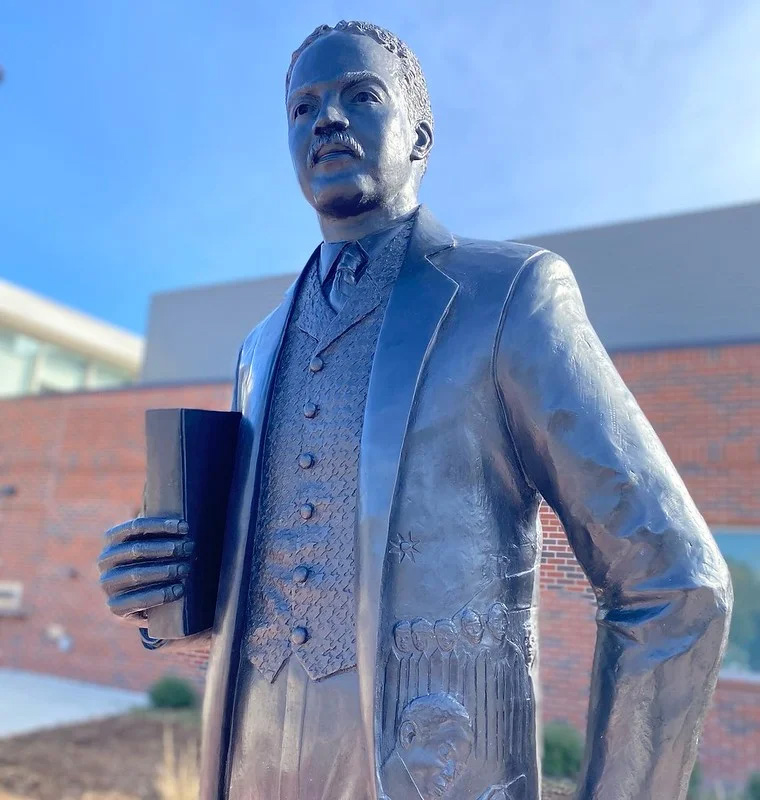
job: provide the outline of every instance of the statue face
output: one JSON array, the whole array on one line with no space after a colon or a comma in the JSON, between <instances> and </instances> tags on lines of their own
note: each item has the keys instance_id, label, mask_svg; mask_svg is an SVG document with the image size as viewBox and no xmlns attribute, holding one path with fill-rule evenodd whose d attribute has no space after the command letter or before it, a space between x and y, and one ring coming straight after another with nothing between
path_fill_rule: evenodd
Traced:
<instances>
[{"instance_id":1,"label":"statue face","mask_svg":"<svg viewBox=\"0 0 760 800\"><path fill-rule=\"evenodd\" d=\"M402 190L416 181L412 155L417 133L408 116L405 94L397 78L398 58L368 36L337 32L332 32L321 37L303 51L294 65L287 99L290 151L299 184L308 202L321 214L336 218L350 217L393 202Z\"/></svg>"},{"instance_id":2,"label":"statue face","mask_svg":"<svg viewBox=\"0 0 760 800\"><path fill-rule=\"evenodd\" d=\"M469 757L472 745L472 734L460 720L453 719L443 723L425 739L422 735L411 736L402 754L403 761L424 800L438 800L445 796Z\"/></svg>"},{"instance_id":3,"label":"statue face","mask_svg":"<svg viewBox=\"0 0 760 800\"><path fill-rule=\"evenodd\" d=\"M483 627L481 619L478 613L473 610L468 608L462 613L461 622L462 629L467 638L474 642L479 642L482 637Z\"/></svg>"},{"instance_id":4,"label":"statue face","mask_svg":"<svg viewBox=\"0 0 760 800\"><path fill-rule=\"evenodd\" d=\"M438 620L435 624L434 631L438 647L443 652L449 652L454 648L456 641L456 630L454 624L449 620Z\"/></svg>"},{"instance_id":5,"label":"statue face","mask_svg":"<svg viewBox=\"0 0 760 800\"><path fill-rule=\"evenodd\" d=\"M414 648L412 640L411 624L406 621L401 621L396 624L394 628L394 640L397 650L401 653L410 653Z\"/></svg>"},{"instance_id":6,"label":"statue face","mask_svg":"<svg viewBox=\"0 0 760 800\"><path fill-rule=\"evenodd\" d=\"M489 610L487 622L488 627L494 637L499 640L503 639L506 634L508 623L508 616L506 607L501 603L494 603Z\"/></svg>"},{"instance_id":7,"label":"statue face","mask_svg":"<svg viewBox=\"0 0 760 800\"><path fill-rule=\"evenodd\" d=\"M537 639L534 627L529 621L524 626L524 642L527 666L531 667L535 659L537 648Z\"/></svg>"},{"instance_id":8,"label":"statue face","mask_svg":"<svg viewBox=\"0 0 760 800\"><path fill-rule=\"evenodd\" d=\"M433 632L433 627L429 621L425 619L417 619L411 624L412 639L415 649L419 651L423 651L428 650L432 642Z\"/></svg>"}]
</instances>

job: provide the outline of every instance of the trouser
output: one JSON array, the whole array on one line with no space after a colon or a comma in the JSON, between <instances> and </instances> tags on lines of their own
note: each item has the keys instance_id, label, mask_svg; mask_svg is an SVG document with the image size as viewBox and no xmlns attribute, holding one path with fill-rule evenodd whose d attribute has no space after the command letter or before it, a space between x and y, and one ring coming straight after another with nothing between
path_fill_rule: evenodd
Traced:
<instances>
[{"instance_id":1,"label":"trouser","mask_svg":"<svg viewBox=\"0 0 760 800\"><path fill-rule=\"evenodd\" d=\"M242 660L233 716L228 768L228 800L366 800L369 796L371 773L360 712L358 675L355 669L315 681L310 679L297 659L291 656L271 684L248 660Z\"/></svg>"}]
</instances>

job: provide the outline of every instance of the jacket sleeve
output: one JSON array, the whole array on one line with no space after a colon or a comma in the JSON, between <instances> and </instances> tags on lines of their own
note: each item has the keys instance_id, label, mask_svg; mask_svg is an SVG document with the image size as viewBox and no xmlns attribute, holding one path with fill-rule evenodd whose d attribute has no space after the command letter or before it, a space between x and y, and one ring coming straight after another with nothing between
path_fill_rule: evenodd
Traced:
<instances>
[{"instance_id":1,"label":"jacket sleeve","mask_svg":"<svg viewBox=\"0 0 760 800\"><path fill-rule=\"evenodd\" d=\"M714 689L726 639L732 604L732 591L728 571L710 533L659 440L617 372L587 318L578 287L567 263L545 250L525 262L515 280L505 310L496 351L496 377L513 441L526 478L559 516L572 547L595 592L598 603L596 647L592 677L585 761L577 796L583 800L678 800L684 798L705 711Z\"/></svg>"}]
</instances>

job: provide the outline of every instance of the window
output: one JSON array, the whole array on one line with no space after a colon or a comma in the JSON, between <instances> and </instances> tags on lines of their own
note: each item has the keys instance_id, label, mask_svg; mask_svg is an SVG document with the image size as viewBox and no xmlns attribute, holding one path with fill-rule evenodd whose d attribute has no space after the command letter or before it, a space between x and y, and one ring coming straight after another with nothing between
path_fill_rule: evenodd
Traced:
<instances>
[{"instance_id":1,"label":"window","mask_svg":"<svg viewBox=\"0 0 760 800\"><path fill-rule=\"evenodd\" d=\"M78 391L86 389L104 389L126 385L133 381L133 376L123 369L88 357L47 342L41 341L12 330L0 327L0 398L24 395Z\"/></svg>"},{"instance_id":2,"label":"window","mask_svg":"<svg viewBox=\"0 0 760 800\"><path fill-rule=\"evenodd\" d=\"M37 391L41 393L67 391L73 391L84 387L87 364L85 359L73 353L68 352L52 345L46 345L41 355L37 368Z\"/></svg>"},{"instance_id":3,"label":"window","mask_svg":"<svg viewBox=\"0 0 760 800\"><path fill-rule=\"evenodd\" d=\"M86 382L87 388L94 389L102 389L120 386L131 383L132 377L126 372L104 364L94 362L91 363Z\"/></svg>"},{"instance_id":4,"label":"window","mask_svg":"<svg viewBox=\"0 0 760 800\"><path fill-rule=\"evenodd\" d=\"M734 588L735 601L728 646L723 668L741 671L748 671L760 673L760 529L731 528L726 527L713 529L716 541L729 566Z\"/></svg>"},{"instance_id":5,"label":"window","mask_svg":"<svg viewBox=\"0 0 760 800\"><path fill-rule=\"evenodd\" d=\"M26 336L0 327L0 397L8 397L26 393L29 389L33 374L35 361L39 348L39 342Z\"/></svg>"},{"instance_id":6,"label":"window","mask_svg":"<svg viewBox=\"0 0 760 800\"><path fill-rule=\"evenodd\" d=\"M0 616L13 616L21 614L21 606L23 591L23 584L19 581L10 581L4 580L0 582Z\"/></svg>"}]
</instances>

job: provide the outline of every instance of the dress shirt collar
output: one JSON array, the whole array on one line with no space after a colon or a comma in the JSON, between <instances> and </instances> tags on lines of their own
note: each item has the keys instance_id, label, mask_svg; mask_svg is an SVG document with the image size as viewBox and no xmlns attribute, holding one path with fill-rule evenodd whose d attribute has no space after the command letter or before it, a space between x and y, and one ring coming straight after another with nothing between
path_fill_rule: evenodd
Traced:
<instances>
[{"instance_id":1,"label":"dress shirt collar","mask_svg":"<svg viewBox=\"0 0 760 800\"><path fill-rule=\"evenodd\" d=\"M361 238L358 242L367 254L369 260L373 259L390 241L398 231L400 227L412 218L417 212L417 207L413 211L394 221L392 225ZM324 283L327 278L336 259L347 242L342 240L335 242L322 242L319 255L319 274L320 282Z\"/></svg>"}]
</instances>

